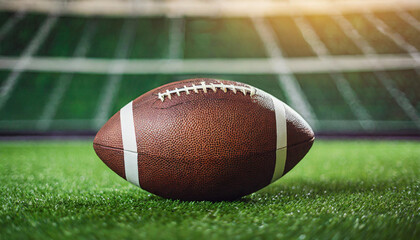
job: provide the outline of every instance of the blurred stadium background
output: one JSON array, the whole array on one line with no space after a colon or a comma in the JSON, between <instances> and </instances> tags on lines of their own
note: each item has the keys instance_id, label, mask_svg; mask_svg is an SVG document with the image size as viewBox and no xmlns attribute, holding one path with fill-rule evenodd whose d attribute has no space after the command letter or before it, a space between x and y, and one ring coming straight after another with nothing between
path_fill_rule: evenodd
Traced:
<instances>
[{"instance_id":1,"label":"blurred stadium background","mask_svg":"<svg viewBox=\"0 0 420 240\"><path fill-rule=\"evenodd\" d=\"M129 101L153 88L172 81L196 77L212 77L245 82L271 93L291 106L304 116L319 135L335 135L420 136L420 1L416 0L306 0L262 0L258 1L240 0L209 1L191 0L101 0L0 0L0 136L57 134L62 135L94 134L110 117Z\"/></svg>"}]
</instances>

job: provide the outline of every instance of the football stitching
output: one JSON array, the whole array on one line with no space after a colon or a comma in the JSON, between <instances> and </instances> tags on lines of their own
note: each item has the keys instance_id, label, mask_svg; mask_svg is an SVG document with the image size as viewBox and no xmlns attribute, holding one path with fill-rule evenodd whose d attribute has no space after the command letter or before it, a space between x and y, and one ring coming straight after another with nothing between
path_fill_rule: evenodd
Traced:
<instances>
[{"instance_id":1,"label":"football stitching","mask_svg":"<svg viewBox=\"0 0 420 240\"><path fill-rule=\"evenodd\" d=\"M180 93L184 92L188 95L189 95L191 91L195 93L199 93L199 90L203 90L204 93L207 93L208 90L213 90L213 92L217 92L218 88L219 89L226 93L229 89L230 90L235 94L238 92L242 92L246 96L248 92L250 96L252 96L256 93L256 89L252 87L239 86L231 85L227 85L222 83L218 84L212 84L214 83L206 84L204 81L199 85L192 84L192 86L188 87L185 84L183 88L176 88L173 90L167 90L163 92L158 93L158 97L162 102L167 98L171 100L172 98L172 94L177 94L175 95L180 96Z\"/></svg>"}]
</instances>

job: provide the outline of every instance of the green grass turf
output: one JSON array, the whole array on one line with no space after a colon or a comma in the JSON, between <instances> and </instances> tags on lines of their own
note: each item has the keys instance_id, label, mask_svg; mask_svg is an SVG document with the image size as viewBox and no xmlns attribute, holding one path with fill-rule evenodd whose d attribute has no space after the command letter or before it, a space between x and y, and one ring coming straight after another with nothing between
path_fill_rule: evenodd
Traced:
<instances>
[{"instance_id":1,"label":"green grass turf","mask_svg":"<svg viewBox=\"0 0 420 240\"><path fill-rule=\"evenodd\" d=\"M420 206L419 202L420 168L420 142L374 141L317 141L307 157L286 176L272 186L234 202L186 202L167 200L150 194L131 185L112 172L95 156L90 142L0 142L0 239L131 239L135 238L154 239L367 239L420 239Z\"/></svg>"}]
</instances>

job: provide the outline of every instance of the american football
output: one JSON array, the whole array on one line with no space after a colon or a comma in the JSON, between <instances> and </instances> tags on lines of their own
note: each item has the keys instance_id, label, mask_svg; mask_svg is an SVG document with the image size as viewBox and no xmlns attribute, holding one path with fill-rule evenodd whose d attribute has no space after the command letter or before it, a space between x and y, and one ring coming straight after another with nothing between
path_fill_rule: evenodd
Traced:
<instances>
[{"instance_id":1,"label":"american football","mask_svg":"<svg viewBox=\"0 0 420 240\"><path fill-rule=\"evenodd\" d=\"M151 193L167 198L185 200L209 200L214 201L233 200L257 191L275 181L287 173L302 159L312 146L314 139L314 133L306 121L296 112L277 98L259 89L242 83L222 80L197 78L170 83L150 91L129 103L113 116L97 133L93 145L96 153L103 162L117 174L128 181Z\"/></svg>"}]
</instances>

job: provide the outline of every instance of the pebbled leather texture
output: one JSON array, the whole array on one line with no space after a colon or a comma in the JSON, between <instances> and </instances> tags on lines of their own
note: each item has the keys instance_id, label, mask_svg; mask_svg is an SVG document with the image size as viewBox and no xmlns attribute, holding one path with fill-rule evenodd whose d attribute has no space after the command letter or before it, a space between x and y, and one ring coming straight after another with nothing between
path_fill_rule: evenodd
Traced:
<instances>
[{"instance_id":1,"label":"pebbled leather texture","mask_svg":"<svg viewBox=\"0 0 420 240\"><path fill-rule=\"evenodd\" d=\"M275 165L276 149L276 126L273 102L267 94L257 89L253 96L229 90L225 92L220 89L194 92L174 94L162 101L158 98L159 94L185 86L198 85L202 82L240 86L249 86L241 83L212 79L189 79L183 81L171 83L150 91L133 101L133 113L137 144L140 186L144 189L162 197L185 200L233 200L256 191L270 184ZM114 171L124 178L124 165L119 112L110 119L98 133L94 141L94 148L99 157ZM305 121L290 108L286 108L288 139L288 147L285 173L295 166L311 147L314 135L312 131Z\"/></svg>"}]
</instances>

